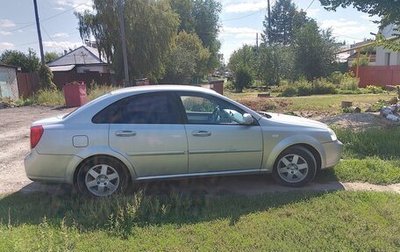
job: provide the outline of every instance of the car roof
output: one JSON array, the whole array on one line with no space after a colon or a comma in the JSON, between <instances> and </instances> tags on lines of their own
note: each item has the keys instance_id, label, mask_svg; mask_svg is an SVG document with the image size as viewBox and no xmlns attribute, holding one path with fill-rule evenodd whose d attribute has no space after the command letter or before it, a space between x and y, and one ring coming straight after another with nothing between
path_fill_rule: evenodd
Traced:
<instances>
[{"instance_id":1,"label":"car roof","mask_svg":"<svg viewBox=\"0 0 400 252\"><path fill-rule=\"evenodd\" d=\"M112 95L130 93L139 93L151 91L151 92L158 91L191 91L216 94L214 93L217 93L213 90L196 86L182 85L147 85L145 86L141 86L129 87L116 90L111 92Z\"/></svg>"}]
</instances>

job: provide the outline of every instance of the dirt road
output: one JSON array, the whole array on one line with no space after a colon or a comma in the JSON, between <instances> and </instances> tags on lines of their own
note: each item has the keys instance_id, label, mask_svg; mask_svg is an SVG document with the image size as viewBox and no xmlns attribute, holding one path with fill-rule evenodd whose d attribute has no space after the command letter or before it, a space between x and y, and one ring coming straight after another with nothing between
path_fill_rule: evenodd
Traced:
<instances>
[{"instance_id":1,"label":"dirt road","mask_svg":"<svg viewBox=\"0 0 400 252\"><path fill-rule=\"evenodd\" d=\"M27 192L37 191L56 192L61 192L69 188L51 185L47 185L30 181L25 174L23 162L24 157L29 151L29 127L32 122L39 119L67 113L74 109L57 109L38 106L32 107L24 107L18 108L0 109L0 187L0 194L9 193L18 191ZM336 181L325 183L320 183L316 182L301 188L291 188L280 186L274 183L269 175L254 175L250 176L219 177L171 181L140 183L139 186L148 190L163 191L167 190L182 191L206 191L207 193L219 195L226 193L230 193L250 195L274 192L307 191L324 191L345 190L388 191L400 193L400 184L385 186L372 185L363 183L341 183Z\"/></svg>"},{"instance_id":2,"label":"dirt road","mask_svg":"<svg viewBox=\"0 0 400 252\"><path fill-rule=\"evenodd\" d=\"M0 109L0 175L0 193L16 191L33 182L26 177L23 164L23 160L30 148L29 131L31 123L36 120L61 114L67 113L74 109L57 109L39 106L31 106L27 107Z\"/></svg>"}]
</instances>

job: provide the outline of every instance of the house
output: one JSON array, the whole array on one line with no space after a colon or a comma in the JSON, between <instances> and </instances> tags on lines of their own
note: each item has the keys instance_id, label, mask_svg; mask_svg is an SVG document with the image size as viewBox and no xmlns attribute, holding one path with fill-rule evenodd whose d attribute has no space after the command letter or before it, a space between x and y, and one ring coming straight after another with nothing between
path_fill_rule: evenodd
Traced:
<instances>
[{"instance_id":1,"label":"house","mask_svg":"<svg viewBox=\"0 0 400 252\"><path fill-rule=\"evenodd\" d=\"M16 67L2 64L0 64L0 98L10 98L16 101L19 97L17 78L17 69Z\"/></svg>"},{"instance_id":2,"label":"house","mask_svg":"<svg viewBox=\"0 0 400 252\"><path fill-rule=\"evenodd\" d=\"M53 61L47 64L55 75L53 80L56 85L61 88L64 84L76 81L84 81L87 85L93 81L99 84L107 84L111 83L112 74L113 74L109 64L103 61L98 53L98 50L94 48L86 46L81 46L67 53Z\"/></svg>"},{"instance_id":3,"label":"house","mask_svg":"<svg viewBox=\"0 0 400 252\"><path fill-rule=\"evenodd\" d=\"M376 51L376 65L379 66L400 66L400 52L396 52L389 50L386 49L382 47L378 47ZM381 30L380 33L386 38L390 38L396 35L399 35L400 33L399 31L396 31L396 25L392 24L390 24Z\"/></svg>"},{"instance_id":4,"label":"house","mask_svg":"<svg viewBox=\"0 0 400 252\"><path fill-rule=\"evenodd\" d=\"M365 41L355 43L351 45L350 46L348 51L349 55L346 59L349 67L353 67L357 62L357 60L361 61L364 65L367 58L367 60L368 66L372 66L376 65L376 49L372 44L375 42L372 40L363 40ZM358 57L358 50L355 49L357 48L361 48L360 50L360 54Z\"/></svg>"}]
</instances>

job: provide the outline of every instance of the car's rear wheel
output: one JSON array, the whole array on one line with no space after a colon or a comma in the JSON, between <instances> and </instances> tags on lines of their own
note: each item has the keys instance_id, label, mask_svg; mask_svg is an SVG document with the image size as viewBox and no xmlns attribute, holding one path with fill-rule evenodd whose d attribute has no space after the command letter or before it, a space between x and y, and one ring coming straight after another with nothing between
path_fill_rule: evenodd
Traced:
<instances>
[{"instance_id":1,"label":"car's rear wheel","mask_svg":"<svg viewBox=\"0 0 400 252\"><path fill-rule=\"evenodd\" d=\"M112 158L106 157L93 157L83 162L77 174L77 186L79 191L84 194L97 197L104 197L116 194L125 192L127 188L128 184L128 175L125 166L120 162Z\"/></svg>"},{"instance_id":2,"label":"car's rear wheel","mask_svg":"<svg viewBox=\"0 0 400 252\"><path fill-rule=\"evenodd\" d=\"M305 148L300 146L294 146L287 149L280 154L277 159L273 171L273 178L278 182L284 185L288 186L297 187L302 186L306 184L311 181L315 177L317 169L316 160L312 153Z\"/></svg>"}]
</instances>

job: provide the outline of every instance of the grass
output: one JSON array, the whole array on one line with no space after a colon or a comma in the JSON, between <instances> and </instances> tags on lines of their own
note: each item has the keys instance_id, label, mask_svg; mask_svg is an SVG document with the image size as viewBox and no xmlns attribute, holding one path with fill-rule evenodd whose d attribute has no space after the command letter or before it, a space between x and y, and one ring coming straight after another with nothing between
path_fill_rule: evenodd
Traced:
<instances>
[{"instance_id":1,"label":"grass","mask_svg":"<svg viewBox=\"0 0 400 252\"><path fill-rule=\"evenodd\" d=\"M262 98L257 98L257 92L239 93L233 93L227 92L225 95L254 109L265 108L272 112L274 111L279 112L308 111L322 113L337 114L342 113L341 104L342 101L349 101L353 102L353 105L360 107L364 111L377 102L381 100L388 100L396 96L394 93L370 94L348 95L319 95L300 97L296 97L286 98L282 97Z\"/></svg>"},{"instance_id":2,"label":"grass","mask_svg":"<svg viewBox=\"0 0 400 252\"><path fill-rule=\"evenodd\" d=\"M397 251L400 247L400 237L398 233L400 226L400 196L395 194L367 192L335 192L322 194L308 193L274 194L249 197L230 195L214 198L208 198L201 194L183 195L166 194L162 195L130 196L101 200L93 200L70 196L59 197L42 194L23 195L17 194L6 196L0 200L0 251L56 251L60 250L93 251L106 250L119 251L191 251L195 250L208 251L262 251L269 250L280 251L325 250Z\"/></svg>"}]
</instances>

